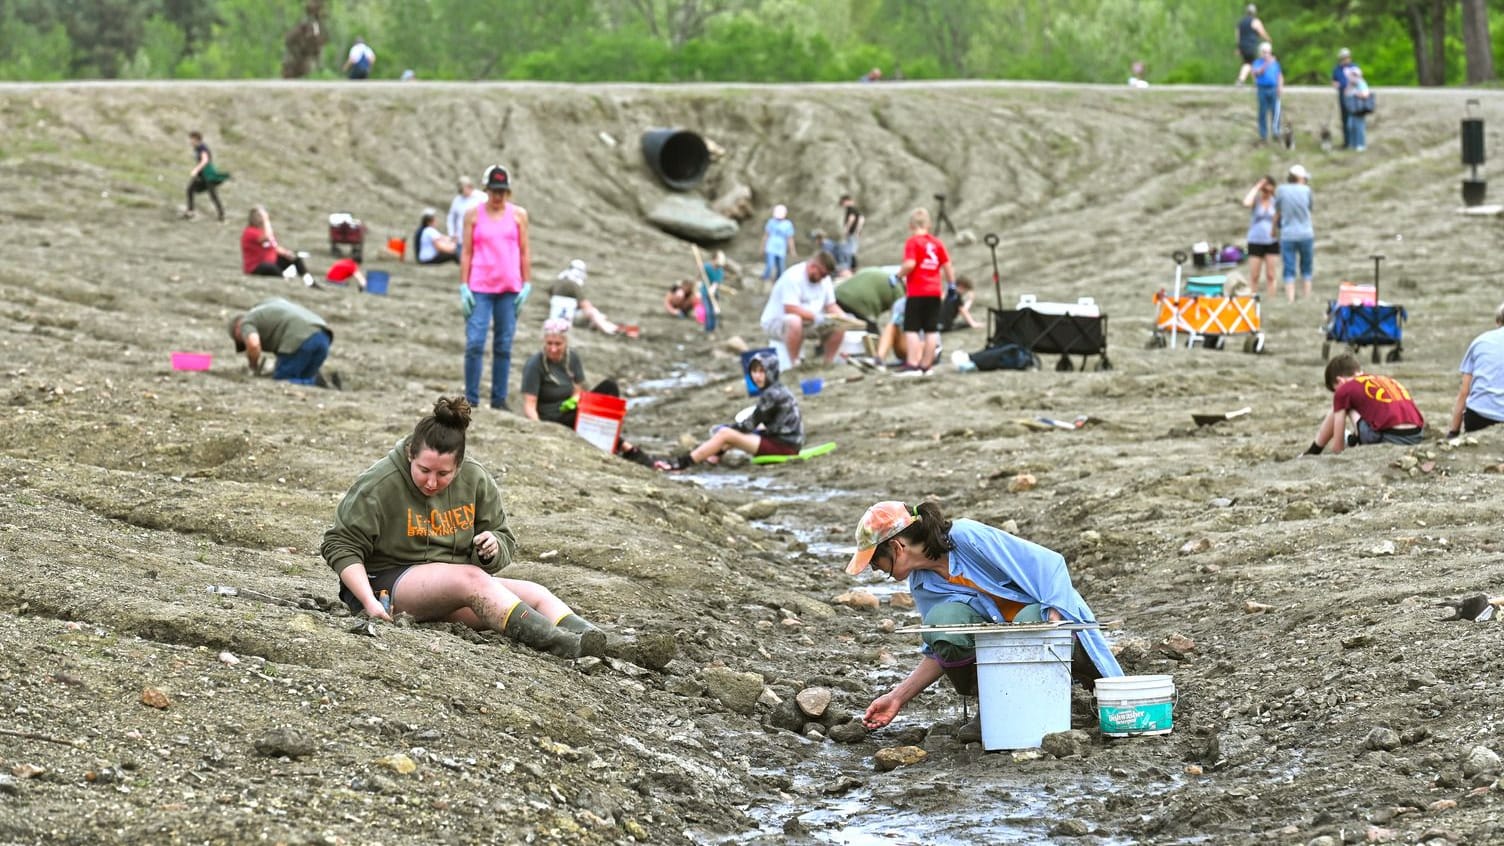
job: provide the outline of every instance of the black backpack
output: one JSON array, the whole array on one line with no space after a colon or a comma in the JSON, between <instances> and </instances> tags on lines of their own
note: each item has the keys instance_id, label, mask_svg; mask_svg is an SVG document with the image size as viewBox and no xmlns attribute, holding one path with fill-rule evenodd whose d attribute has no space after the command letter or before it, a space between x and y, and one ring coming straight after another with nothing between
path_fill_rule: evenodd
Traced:
<instances>
[{"instance_id":1,"label":"black backpack","mask_svg":"<svg viewBox=\"0 0 1504 846\"><path fill-rule=\"evenodd\" d=\"M1029 349L1020 345L1008 343L971 354L971 359L978 371L1007 370L1038 370L1041 366L1038 357Z\"/></svg>"}]
</instances>

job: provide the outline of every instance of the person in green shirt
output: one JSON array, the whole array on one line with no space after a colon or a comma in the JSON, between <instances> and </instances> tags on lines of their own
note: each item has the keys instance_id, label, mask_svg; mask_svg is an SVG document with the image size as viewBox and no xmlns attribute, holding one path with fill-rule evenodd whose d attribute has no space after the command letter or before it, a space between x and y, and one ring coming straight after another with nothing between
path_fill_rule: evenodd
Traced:
<instances>
[{"instance_id":1,"label":"person in green shirt","mask_svg":"<svg viewBox=\"0 0 1504 846\"><path fill-rule=\"evenodd\" d=\"M342 380L338 373L332 371L327 378L320 371L327 358L334 336L324 319L310 310L281 298L274 298L261 302L247 312L231 317L229 331L238 352L245 353L251 372L258 375L262 372L266 351L276 354L276 365L272 374L274 379L299 384L342 389Z\"/></svg>"},{"instance_id":2,"label":"person in green shirt","mask_svg":"<svg viewBox=\"0 0 1504 846\"><path fill-rule=\"evenodd\" d=\"M606 636L541 584L497 575L516 555L517 541L507 522L498 485L491 473L478 462L465 456L466 431L471 419L471 406L463 397L438 398L431 413L385 457L361 474L337 507L334 524L324 535L320 554L340 578L340 598L351 611L390 621L393 613L408 613L420 621L447 621L495 631L532 648L565 658L604 654Z\"/></svg>"},{"instance_id":3,"label":"person in green shirt","mask_svg":"<svg viewBox=\"0 0 1504 846\"><path fill-rule=\"evenodd\" d=\"M844 311L866 322L868 333L879 334L881 330L878 321L882 314L890 309L896 301L905 296L905 286L895 275L900 267L893 265L863 268L835 285L835 296L837 303Z\"/></svg>"}]
</instances>

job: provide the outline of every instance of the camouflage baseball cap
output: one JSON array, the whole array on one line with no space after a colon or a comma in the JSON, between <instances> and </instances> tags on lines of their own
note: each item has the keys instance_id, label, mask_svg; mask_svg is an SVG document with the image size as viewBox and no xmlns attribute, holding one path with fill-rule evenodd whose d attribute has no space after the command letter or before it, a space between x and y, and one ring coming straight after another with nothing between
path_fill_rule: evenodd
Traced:
<instances>
[{"instance_id":1,"label":"camouflage baseball cap","mask_svg":"<svg viewBox=\"0 0 1504 846\"><path fill-rule=\"evenodd\" d=\"M856 530L857 549L846 569L847 574L856 575L868 567L877 546L897 535L917 520L914 514L900 501L883 501L872 506L863 515Z\"/></svg>"}]
</instances>

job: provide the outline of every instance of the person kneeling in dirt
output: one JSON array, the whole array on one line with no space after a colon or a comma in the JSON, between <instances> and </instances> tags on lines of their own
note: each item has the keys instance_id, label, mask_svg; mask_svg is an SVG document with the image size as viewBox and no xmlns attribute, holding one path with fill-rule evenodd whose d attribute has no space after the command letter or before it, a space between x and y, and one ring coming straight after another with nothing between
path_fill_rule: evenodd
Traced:
<instances>
[{"instance_id":1,"label":"person kneeling in dirt","mask_svg":"<svg viewBox=\"0 0 1504 846\"><path fill-rule=\"evenodd\" d=\"M524 416L530 420L557 423L573 430L577 420L579 395L584 391L585 374L581 357L568 347L569 323L561 318L550 318L543 325L543 349L525 362L521 383ZM617 455L650 467L651 461L638 447L623 440L619 445ZM588 390L592 393L620 397L620 388L614 380L607 379Z\"/></svg>"},{"instance_id":2,"label":"person kneeling in dirt","mask_svg":"<svg viewBox=\"0 0 1504 846\"><path fill-rule=\"evenodd\" d=\"M421 419L412 432L358 478L337 507L334 525L325 532L320 553L341 580L340 598L351 611L389 621L394 613L408 613L420 622L445 621L498 632L533 649L568 658L604 654L606 636L540 584L495 575L514 559L518 543L507 523L499 488L491 473L477 461L465 457L466 431L471 419L471 406L463 397L439 397L432 414Z\"/></svg>"},{"instance_id":3,"label":"person kneeling in dirt","mask_svg":"<svg viewBox=\"0 0 1504 846\"><path fill-rule=\"evenodd\" d=\"M939 505L929 500L913 508L895 500L876 503L864 513L856 529L857 549L845 571L855 576L870 566L894 579L905 579L926 627L1053 621L1092 622L1096 618L1072 583L1064 558L1058 553L995 528L968 519L946 520ZM863 723L869 730L888 725L907 702L945 675L962 696L978 695L974 637L964 632L933 632L924 633L923 661L891 691L876 698L865 711ZM1090 629L1076 633L1071 676L1091 687L1097 678L1123 675L1100 630ZM980 740L979 725L965 728Z\"/></svg>"},{"instance_id":4,"label":"person kneeling in dirt","mask_svg":"<svg viewBox=\"0 0 1504 846\"><path fill-rule=\"evenodd\" d=\"M724 451L734 448L755 456L776 455L797 455L803 446L804 434L801 415L797 400L789 389L780 383L778 359L774 353L764 351L754 356L748 367L748 374L758 389L758 400L751 414L730 424L718 425L712 430L712 437L688 453L653 463L656 470L677 471L708 460L716 460Z\"/></svg>"},{"instance_id":5,"label":"person kneeling in dirt","mask_svg":"<svg viewBox=\"0 0 1504 846\"><path fill-rule=\"evenodd\" d=\"M1330 359L1325 370L1325 385L1334 395L1331 410L1322 420L1314 441L1304 454L1317 456L1329 443L1335 455L1346 447L1382 443L1414 445L1422 441L1424 420L1406 388L1391 377L1371 375L1363 372L1356 357L1348 352ZM1349 423L1353 431L1347 434Z\"/></svg>"},{"instance_id":6,"label":"person kneeling in dirt","mask_svg":"<svg viewBox=\"0 0 1504 846\"><path fill-rule=\"evenodd\" d=\"M342 389L341 376L332 370L326 380L321 368L328 356L334 335L323 318L310 310L281 298L274 298L262 302L246 312L232 317L228 329L238 352L245 352L251 372L257 376L262 373L268 350L277 356L272 378L297 384Z\"/></svg>"}]
</instances>

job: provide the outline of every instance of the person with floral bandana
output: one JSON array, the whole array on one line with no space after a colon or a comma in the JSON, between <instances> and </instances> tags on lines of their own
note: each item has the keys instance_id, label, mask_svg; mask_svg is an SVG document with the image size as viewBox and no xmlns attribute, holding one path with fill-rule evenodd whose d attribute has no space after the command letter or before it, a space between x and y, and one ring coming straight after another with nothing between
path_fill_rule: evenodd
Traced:
<instances>
[{"instance_id":1,"label":"person with floral bandana","mask_svg":"<svg viewBox=\"0 0 1504 846\"><path fill-rule=\"evenodd\" d=\"M905 579L925 626L1042 622L1046 621L1095 622L1093 612L1073 586L1063 557L1059 553L971 519L947 520L937 502L927 501L912 508L894 500L876 503L863 514L856 531L857 549L845 571L854 576L870 566L894 579ZM978 693L974 637L964 632L932 632L924 633L923 660L896 688L876 698L866 709L863 722L871 730L890 724L905 704L942 677L948 677L960 695L970 696ZM1097 678L1124 675L1100 630L1088 629L1077 632L1072 665L1072 677L1090 687Z\"/></svg>"}]
</instances>

